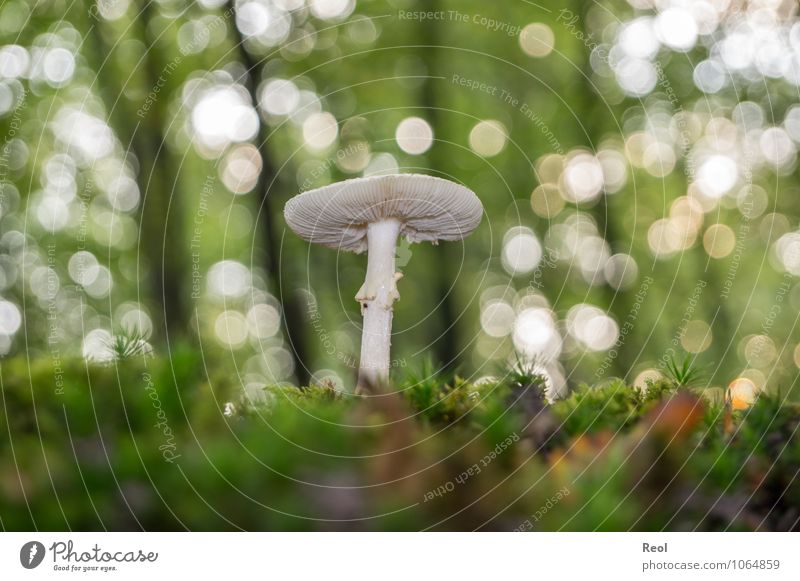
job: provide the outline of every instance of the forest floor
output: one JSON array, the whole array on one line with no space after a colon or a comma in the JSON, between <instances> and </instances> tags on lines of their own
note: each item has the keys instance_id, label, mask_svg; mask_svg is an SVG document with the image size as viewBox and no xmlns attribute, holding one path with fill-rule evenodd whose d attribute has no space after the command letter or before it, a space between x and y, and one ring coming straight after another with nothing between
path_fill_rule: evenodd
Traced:
<instances>
[{"instance_id":1,"label":"forest floor","mask_svg":"<svg viewBox=\"0 0 800 581\"><path fill-rule=\"evenodd\" d=\"M235 376L211 372L196 352L188 348L174 352L172 358L134 358L111 365L91 365L81 360L11 359L0 362L2 397L0 456L0 525L7 530L221 530L800 530L800 406L764 394L751 405L735 411L727 401L698 387L681 387L676 381L660 380L641 390L614 379L597 386L579 386L564 399L548 404L540 377L520 372L507 374L502 380L474 385L458 377L410 374L390 393L360 397L339 393L330 386L265 387L257 405L240 401Z\"/></svg>"}]
</instances>

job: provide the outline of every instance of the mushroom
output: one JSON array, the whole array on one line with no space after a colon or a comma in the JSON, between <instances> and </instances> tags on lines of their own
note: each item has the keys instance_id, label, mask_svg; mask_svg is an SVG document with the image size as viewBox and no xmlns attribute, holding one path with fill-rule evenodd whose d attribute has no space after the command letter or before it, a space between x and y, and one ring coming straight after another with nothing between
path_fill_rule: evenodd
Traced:
<instances>
[{"instance_id":1,"label":"mushroom","mask_svg":"<svg viewBox=\"0 0 800 581\"><path fill-rule=\"evenodd\" d=\"M395 270L395 256L398 237L402 235L410 242L430 241L435 244L440 240L453 241L463 239L479 225L483 211L482 204L472 191L451 181L426 175L410 174L392 174L347 180L302 193L289 200L284 209L286 222L294 232L307 241L336 249L358 253L368 251L366 279L354 298L362 305L363 325L358 384L360 391L388 382L390 363L390 343L394 301L400 299L396 284L402 275Z\"/></svg>"}]
</instances>

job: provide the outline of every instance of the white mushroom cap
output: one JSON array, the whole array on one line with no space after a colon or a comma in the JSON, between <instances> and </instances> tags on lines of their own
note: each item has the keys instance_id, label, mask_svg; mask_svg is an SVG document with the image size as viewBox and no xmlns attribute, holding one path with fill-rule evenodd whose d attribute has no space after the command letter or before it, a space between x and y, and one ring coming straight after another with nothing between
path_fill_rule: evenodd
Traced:
<instances>
[{"instance_id":1,"label":"white mushroom cap","mask_svg":"<svg viewBox=\"0 0 800 581\"><path fill-rule=\"evenodd\" d=\"M367 225L389 218L397 219L401 224L400 234L412 242L445 240L450 241L463 239L479 225L483 211L482 203L473 192L465 187L450 181L432 176L416 174L393 174L347 180L303 193L289 200L284 209L285 219L292 230L305 240L337 249L359 253L367 249Z\"/></svg>"}]
</instances>

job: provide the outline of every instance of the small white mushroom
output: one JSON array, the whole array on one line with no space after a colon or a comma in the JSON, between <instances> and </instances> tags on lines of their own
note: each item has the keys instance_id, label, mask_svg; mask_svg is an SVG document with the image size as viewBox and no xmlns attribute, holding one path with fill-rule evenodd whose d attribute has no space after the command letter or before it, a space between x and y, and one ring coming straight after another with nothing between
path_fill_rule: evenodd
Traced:
<instances>
[{"instance_id":1,"label":"small white mushroom","mask_svg":"<svg viewBox=\"0 0 800 581\"><path fill-rule=\"evenodd\" d=\"M359 372L359 385L361 389L386 383L389 377L391 331L394 301L400 299L396 282L403 276L395 271L395 256L398 237L403 235L409 242L462 240L479 225L483 211L482 204L472 191L454 182L430 176L413 174L396 174L348 180L303 193L289 200L284 209L285 219L292 230L305 240L340 250L360 253L366 250L368 254L366 279L354 298L360 302L364 321Z\"/></svg>"}]
</instances>

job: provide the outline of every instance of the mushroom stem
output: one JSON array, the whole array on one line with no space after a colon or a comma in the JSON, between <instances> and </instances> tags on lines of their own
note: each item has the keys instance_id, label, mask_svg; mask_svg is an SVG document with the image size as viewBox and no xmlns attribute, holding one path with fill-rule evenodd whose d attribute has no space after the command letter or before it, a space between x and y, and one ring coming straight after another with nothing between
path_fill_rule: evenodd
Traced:
<instances>
[{"instance_id":1,"label":"mushroom stem","mask_svg":"<svg viewBox=\"0 0 800 581\"><path fill-rule=\"evenodd\" d=\"M367 229L368 263L365 281L355 298L361 303L363 320L362 342L358 384L361 391L387 383L389 377L391 333L394 300L399 299L396 283L401 275L395 272L395 259L396 247L401 225L397 219L386 219L369 224Z\"/></svg>"}]
</instances>

